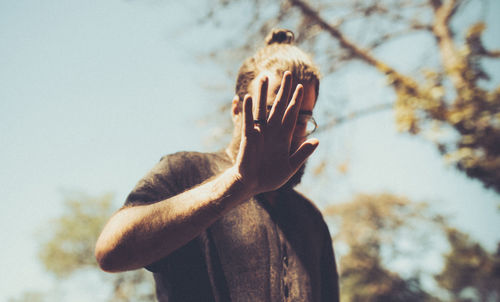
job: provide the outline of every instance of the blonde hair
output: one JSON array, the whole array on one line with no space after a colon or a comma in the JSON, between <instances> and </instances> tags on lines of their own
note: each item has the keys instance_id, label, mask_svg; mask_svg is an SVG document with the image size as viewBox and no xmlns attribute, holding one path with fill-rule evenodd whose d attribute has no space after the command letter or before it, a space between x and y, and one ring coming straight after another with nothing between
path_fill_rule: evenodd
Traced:
<instances>
[{"instance_id":1,"label":"blonde hair","mask_svg":"<svg viewBox=\"0 0 500 302\"><path fill-rule=\"evenodd\" d=\"M292 73L292 77L299 81L314 83L315 87L316 97L318 96L320 75L318 67L314 64L310 56L296 46L292 45L294 40L294 35L292 31L284 29L273 29L265 39L266 45L258 50L253 56L246 59L239 69L235 91L241 101L247 93L250 84L263 70L273 71L281 74L288 70Z\"/></svg>"}]
</instances>

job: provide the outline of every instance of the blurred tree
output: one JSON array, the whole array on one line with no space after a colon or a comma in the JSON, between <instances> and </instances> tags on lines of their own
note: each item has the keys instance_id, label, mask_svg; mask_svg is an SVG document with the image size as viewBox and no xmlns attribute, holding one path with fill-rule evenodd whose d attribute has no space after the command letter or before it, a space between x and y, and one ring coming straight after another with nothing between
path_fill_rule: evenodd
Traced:
<instances>
[{"instance_id":1,"label":"blurred tree","mask_svg":"<svg viewBox=\"0 0 500 302\"><path fill-rule=\"evenodd\" d=\"M11 298L7 301L9 302L43 302L48 301L45 294L41 292L31 291L27 291L23 293L17 298Z\"/></svg>"},{"instance_id":2,"label":"blurred tree","mask_svg":"<svg viewBox=\"0 0 500 302\"><path fill-rule=\"evenodd\" d=\"M445 265L443 271L434 277L440 286L450 292L453 301L462 302L480 302L478 301L492 302L500 300L500 243L495 253L491 254L486 251L477 243L472 241L469 236L453 228L446 228L446 232L447 238L451 246L451 250L445 257Z\"/></svg>"},{"instance_id":3,"label":"blurred tree","mask_svg":"<svg viewBox=\"0 0 500 302\"><path fill-rule=\"evenodd\" d=\"M328 207L325 212L327 219L338 228L334 238L340 262L341 297L344 302L355 301L457 301L461 302L498 301L500 294L500 245L496 253L489 253L478 243L473 241L465 234L451 227L444 217L431 213L426 203L411 202L405 198L389 194L363 195L356 196L353 201ZM422 271L422 265L430 254L438 252L437 247L443 239L449 246L449 252L444 256L444 268L438 273ZM422 276L434 277L438 286L430 291L422 287L421 282ZM413 267L412 271L401 274L396 271L402 268Z\"/></svg>"},{"instance_id":4,"label":"blurred tree","mask_svg":"<svg viewBox=\"0 0 500 302\"><path fill-rule=\"evenodd\" d=\"M390 268L397 262L412 259L423 259L433 242L432 229L443 218L430 214L425 203L413 203L405 198L387 194L378 195L358 195L353 201L343 204L328 207L325 212L326 218L339 228L334 238L340 259L341 301L355 301L439 301L435 297L424 289L420 283L418 263L413 263L417 268L405 278ZM347 251L338 248L343 245L347 247Z\"/></svg>"},{"instance_id":5,"label":"blurred tree","mask_svg":"<svg viewBox=\"0 0 500 302\"><path fill-rule=\"evenodd\" d=\"M64 202L64 213L59 217L52 220L43 231L44 237L39 254L40 259L46 270L52 273L58 278L62 278L66 277L78 269L97 266L96 260L93 256L95 243L102 228L111 215L112 195L105 195L101 197L95 198L79 194L77 195L66 195Z\"/></svg>"},{"instance_id":6,"label":"blurred tree","mask_svg":"<svg viewBox=\"0 0 500 302\"><path fill-rule=\"evenodd\" d=\"M359 195L350 202L328 207L325 211L325 218L338 228L333 231L337 253L340 257L340 273L342 301L410 301L498 301L500 284L500 248L492 255L465 234L449 226L444 218L431 212L426 203L414 203L403 197L387 194L374 195ZM112 197L108 195L95 198L84 195L67 195L65 199L65 209L62 215L54 220L43 230L40 260L47 270L60 280L78 272L91 271L111 283L111 296L107 301L155 301L153 283L150 274L142 270L117 274L105 274L98 269L93 253L94 244L104 224L112 213ZM436 243L443 239L448 241L451 251L446 255L444 269L434 276L440 289L444 290L450 298L446 300L421 285L422 276L429 276L433 273L422 271L421 267L429 253L436 252ZM37 292L27 292L11 301L46 301L52 296ZM399 272L402 266L407 273Z\"/></svg>"},{"instance_id":7,"label":"blurred tree","mask_svg":"<svg viewBox=\"0 0 500 302\"><path fill-rule=\"evenodd\" d=\"M313 53L325 73L329 74L354 61L361 61L384 76L395 94L395 102L377 102L370 107L342 116L332 116L329 123L321 129L326 130L339 123L366 114L393 107L398 130L414 134L434 134L432 139L447 161L471 177L500 193L500 110L500 85L491 83L491 77L481 64L487 60L497 60L500 56L500 51L488 49L482 38L486 25L482 19L463 25L463 13L481 5L485 12L491 0L340 0L335 1L317 0L255 0L251 1L231 0L210 0L208 14L201 19L232 28L240 26L246 30L245 38L241 39L241 32L231 40L237 63L255 49L255 41L260 41L274 26L287 27L294 30L297 42ZM414 48L427 55L426 60L419 60L418 72L411 73L400 71L390 57L384 57L383 47L394 44L395 39L416 39L420 42L406 48L406 43L399 45L399 52L410 50L406 64L417 61ZM237 19L224 22L237 4L244 8L245 14L239 14ZM228 61L228 51L218 49L210 53L212 57ZM446 133L439 137L435 133ZM466 33L456 33L462 30Z\"/></svg>"},{"instance_id":8,"label":"blurred tree","mask_svg":"<svg viewBox=\"0 0 500 302\"><path fill-rule=\"evenodd\" d=\"M64 213L43 228L41 247L39 253L40 260L47 271L51 273L57 278L62 280L72 274L89 268L108 282L112 283L112 295L109 300L118 302L133 301L155 301L153 282L150 274L144 270L139 270L111 275L100 271L94 256L94 245L104 225L112 214L112 196L108 194L96 198L81 194L71 194L64 197Z\"/></svg>"}]
</instances>

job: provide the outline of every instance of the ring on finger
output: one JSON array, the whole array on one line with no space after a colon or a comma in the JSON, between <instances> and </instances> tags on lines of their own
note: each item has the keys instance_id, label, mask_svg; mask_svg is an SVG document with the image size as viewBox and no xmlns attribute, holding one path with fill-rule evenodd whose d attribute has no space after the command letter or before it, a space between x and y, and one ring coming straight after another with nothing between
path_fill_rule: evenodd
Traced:
<instances>
[{"instance_id":1,"label":"ring on finger","mask_svg":"<svg viewBox=\"0 0 500 302\"><path fill-rule=\"evenodd\" d=\"M264 119L256 119L258 120L254 120L254 124L260 125L264 125L266 124L266 120Z\"/></svg>"}]
</instances>

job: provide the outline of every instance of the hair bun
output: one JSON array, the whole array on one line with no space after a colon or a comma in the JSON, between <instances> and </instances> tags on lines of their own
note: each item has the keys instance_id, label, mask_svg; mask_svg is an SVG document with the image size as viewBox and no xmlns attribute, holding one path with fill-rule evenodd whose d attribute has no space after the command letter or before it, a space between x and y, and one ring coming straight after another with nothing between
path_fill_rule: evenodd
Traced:
<instances>
[{"instance_id":1,"label":"hair bun","mask_svg":"<svg viewBox=\"0 0 500 302\"><path fill-rule=\"evenodd\" d=\"M294 40L294 35L292 31L285 29L273 29L268 35L265 40L268 46L274 43L283 44L292 44Z\"/></svg>"}]
</instances>

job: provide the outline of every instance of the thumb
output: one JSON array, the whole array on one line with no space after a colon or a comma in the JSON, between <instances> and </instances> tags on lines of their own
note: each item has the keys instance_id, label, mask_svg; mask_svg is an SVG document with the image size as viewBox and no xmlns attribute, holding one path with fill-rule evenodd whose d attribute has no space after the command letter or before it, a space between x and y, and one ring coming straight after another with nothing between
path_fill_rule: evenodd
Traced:
<instances>
[{"instance_id":1,"label":"thumb","mask_svg":"<svg viewBox=\"0 0 500 302\"><path fill-rule=\"evenodd\" d=\"M312 138L313 139L309 139L303 143L301 145L291 156L290 159L290 164L293 171L296 171L315 150L319 144L319 140Z\"/></svg>"}]
</instances>

